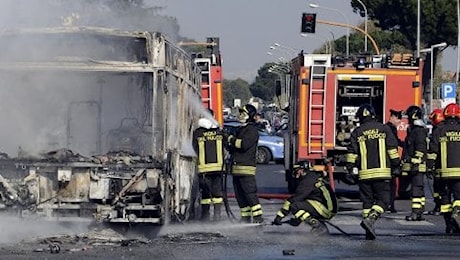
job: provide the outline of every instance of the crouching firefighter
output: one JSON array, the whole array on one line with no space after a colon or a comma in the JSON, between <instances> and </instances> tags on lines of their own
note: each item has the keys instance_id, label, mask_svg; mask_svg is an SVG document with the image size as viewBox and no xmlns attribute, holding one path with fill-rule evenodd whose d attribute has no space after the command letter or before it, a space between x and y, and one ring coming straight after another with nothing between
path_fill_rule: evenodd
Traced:
<instances>
[{"instance_id":1,"label":"crouching firefighter","mask_svg":"<svg viewBox=\"0 0 460 260\"><path fill-rule=\"evenodd\" d=\"M255 124L255 118L257 111L255 107L249 104L245 104L239 111L238 119L241 124L235 136L231 135L227 137L229 149L232 156L232 164L231 173L233 177L233 185L235 192L235 196L240 209L241 217L241 222L248 223L264 223L262 207L259 201L257 193L257 187L255 175L256 173L256 155L259 136L258 130Z\"/></svg>"},{"instance_id":2,"label":"crouching firefighter","mask_svg":"<svg viewBox=\"0 0 460 260\"><path fill-rule=\"evenodd\" d=\"M390 198L390 182L393 176L400 176L400 160L397 148L398 144L396 138L389 127L377 121L374 108L369 104L363 104L357 109L356 115L361 125L352 132L351 141L346 155L347 169L350 174L355 174L355 167L357 167L359 191L363 206L361 227L366 231L366 239L371 240L375 239L376 235L374 225L377 220L386 209L389 204Z\"/></svg>"},{"instance_id":3,"label":"crouching firefighter","mask_svg":"<svg viewBox=\"0 0 460 260\"><path fill-rule=\"evenodd\" d=\"M300 223L305 222L311 226L311 232L316 235L328 234L328 229L323 220L330 220L337 212L338 206L336 197L334 192L328 183L323 178L321 175L311 169L309 161L298 161L293 168L293 174L295 178L299 179L299 184L296 189L294 194L285 201L281 209L278 211L276 216L272 223L274 225L281 225L283 218L292 213L293 216L288 223L293 226L298 226Z\"/></svg>"},{"instance_id":4,"label":"crouching firefighter","mask_svg":"<svg viewBox=\"0 0 460 260\"><path fill-rule=\"evenodd\" d=\"M457 104L451 103L444 108L443 114L445 119L443 124L435 129L432 134L428 155L427 165L431 171L434 169L439 172L442 185L440 190L441 200L441 204L440 211L444 218L446 226L446 233L460 233L459 223L460 225L460 160L458 159L460 156L460 109Z\"/></svg>"},{"instance_id":5,"label":"crouching firefighter","mask_svg":"<svg viewBox=\"0 0 460 260\"><path fill-rule=\"evenodd\" d=\"M210 120L206 118L200 118L198 122L198 127L193 133L193 137L192 144L198 158L198 168L199 186L201 194L201 220L206 221L210 221L210 209L211 205L214 205L213 220L218 222L221 218L221 208L223 203L222 172L225 159L224 156L224 133Z\"/></svg>"}]
</instances>

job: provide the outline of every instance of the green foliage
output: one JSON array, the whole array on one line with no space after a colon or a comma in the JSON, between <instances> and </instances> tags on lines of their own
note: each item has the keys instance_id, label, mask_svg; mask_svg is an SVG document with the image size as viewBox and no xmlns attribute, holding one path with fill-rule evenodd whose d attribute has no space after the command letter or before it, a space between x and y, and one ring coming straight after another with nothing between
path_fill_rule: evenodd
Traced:
<instances>
[{"instance_id":1,"label":"green foliage","mask_svg":"<svg viewBox=\"0 0 460 260\"><path fill-rule=\"evenodd\" d=\"M254 82L250 86L250 90L253 96L269 102L273 101L275 94L275 81L281 78L276 72L269 72L269 68L274 65L278 65L275 63L266 63L258 70L258 74Z\"/></svg>"},{"instance_id":2,"label":"green foliage","mask_svg":"<svg viewBox=\"0 0 460 260\"><path fill-rule=\"evenodd\" d=\"M369 20L373 20L377 26L383 30L396 31L407 38L408 48L414 50L416 49L417 33L417 0L361 0L367 8ZM446 0L420 0L421 17L420 20L420 40L422 46L428 46L442 42L446 42L450 45L457 45L457 6L456 1ZM351 5L356 13L364 8L357 0L352 0Z\"/></svg>"},{"instance_id":3,"label":"green foliage","mask_svg":"<svg viewBox=\"0 0 460 260\"><path fill-rule=\"evenodd\" d=\"M225 80L224 78L223 85L224 101L225 105L229 107L233 107L233 103L234 99L241 99L242 103L243 104L247 103L251 97L251 93L249 89L249 83L246 81L242 79L239 78L235 80Z\"/></svg>"}]
</instances>

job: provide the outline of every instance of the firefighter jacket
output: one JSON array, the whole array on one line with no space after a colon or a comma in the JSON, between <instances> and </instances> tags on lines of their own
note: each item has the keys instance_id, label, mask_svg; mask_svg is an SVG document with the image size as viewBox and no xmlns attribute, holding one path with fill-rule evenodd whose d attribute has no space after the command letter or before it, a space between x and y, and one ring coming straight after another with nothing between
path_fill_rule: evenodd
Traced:
<instances>
[{"instance_id":1,"label":"firefighter jacket","mask_svg":"<svg viewBox=\"0 0 460 260\"><path fill-rule=\"evenodd\" d=\"M400 161L397 146L398 144L395 136L387 126L373 119L367 119L357 128L352 132L350 145L348 147L348 152L346 156L346 161L348 165L357 166L359 171L358 176L359 180L364 180L391 179L391 169L394 168L399 167Z\"/></svg>"},{"instance_id":2,"label":"firefighter jacket","mask_svg":"<svg viewBox=\"0 0 460 260\"><path fill-rule=\"evenodd\" d=\"M218 127L214 126L210 120L205 118L201 118L198 123L199 127L193 133L193 137L192 144L198 158L198 172L202 174L218 172L222 172L225 159L224 156L224 134Z\"/></svg>"},{"instance_id":3,"label":"firefighter jacket","mask_svg":"<svg viewBox=\"0 0 460 260\"><path fill-rule=\"evenodd\" d=\"M403 146L404 148L404 142L400 139L399 139L396 126L392 123L391 122L387 122L386 124L390 129L391 131L394 135L398 143L398 146L402 148Z\"/></svg>"},{"instance_id":4,"label":"firefighter jacket","mask_svg":"<svg viewBox=\"0 0 460 260\"><path fill-rule=\"evenodd\" d=\"M421 120L416 120L407 130L407 135L404 142L404 146L402 156L403 161L403 165L402 170L406 172L411 172L415 171L422 172L426 172L427 141L428 137L428 131Z\"/></svg>"},{"instance_id":5,"label":"firefighter jacket","mask_svg":"<svg viewBox=\"0 0 460 260\"><path fill-rule=\"evenodd\" d=\"M444 123L436 128L433 132L430 142L429 151L427 156L428 164L430 165L434 165L440 174L441 178L446 179L460 179L460 125L458 119L447 118Z\"/></svg>"},{"instance_id":6,"label":"firefighter jacket","mask_svg":"<svg viewBox=\"0 0 460 260\"><path fill-rule=\"evenodd\" d=\"M256 171L256 158L257 148L259 136L258 129L253 122L251 122L239 127L235 137L229 138L230 151L232 155L233 162L232 163L232 174L237 175L255 175Z\"/></svg>"},{"instance_id":7,"label":"firefighter jacket","mask_svg":"<svg viewBox=\"0 0 460 260\"><path fill-rule=\"evenodd\" d=\"M314 172L310 172L305 175L300 177L299 184L296 189L294 194L285 201L282 208L278 211L277 215L283 218L289 214L291 205L296 202L306 201L312 205L319 214L326 219L330 219L337 213L338 207L337 199L335 193L327 182L326 182Z\"/></svg>"}]
</instances>

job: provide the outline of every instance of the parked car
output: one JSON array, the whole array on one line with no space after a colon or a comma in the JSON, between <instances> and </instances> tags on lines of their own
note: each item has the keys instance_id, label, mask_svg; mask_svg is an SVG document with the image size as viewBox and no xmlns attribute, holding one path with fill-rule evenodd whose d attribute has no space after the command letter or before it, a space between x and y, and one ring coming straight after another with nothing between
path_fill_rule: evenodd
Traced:
<instances>
[{"instance_id":1,"label":"parked car","mask_svg":"<svg viewBox=\"0 0 460 260\"><path fill-rule=\"evenodd\" d=\"M271 161L275 161L277 163L283 163L284 159L284 141L282 137L270 134L264 131L260 130L259 133L259 137L257 153L256 157L257 163L262 164L267 164ZM237 129L240 125L240 123L236 121L225 121L224 124L224 130L228 133L232 134L236 134Z\"/></svg>"}]
</instances>

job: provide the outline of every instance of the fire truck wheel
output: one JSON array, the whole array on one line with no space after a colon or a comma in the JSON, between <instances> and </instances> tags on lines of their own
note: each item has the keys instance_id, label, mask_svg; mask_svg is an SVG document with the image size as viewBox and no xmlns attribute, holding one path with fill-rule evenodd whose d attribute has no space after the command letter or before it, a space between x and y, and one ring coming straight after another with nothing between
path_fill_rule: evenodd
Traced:
<instances>
[{"instance_id":1,"label":"fire truck wheel","mask_svg":"<svg viewBox=\"0 0 460 260\"><path fill-rule=\"evenodd\" d=\"M256 160L258 164L267 164L270 162L271 158L271 154L269 149L265 147L258 147L256 156Z\"/></svg>"}]
</instances>

